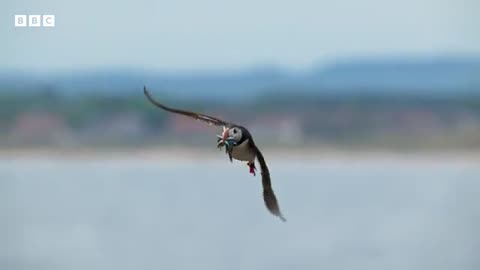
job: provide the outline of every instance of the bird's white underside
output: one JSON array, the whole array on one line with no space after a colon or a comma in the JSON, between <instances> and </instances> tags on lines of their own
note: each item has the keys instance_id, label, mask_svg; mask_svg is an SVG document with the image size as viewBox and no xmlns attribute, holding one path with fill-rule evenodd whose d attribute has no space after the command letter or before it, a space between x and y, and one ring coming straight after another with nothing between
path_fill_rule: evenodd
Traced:
<instances>
[{"instance_id":1,"label":"bird's white underside","mask_svg":"<svg viewBox=\"0 0 480 270\"><path fill-rule=\"evenodd\" d=\"M242 161L248 161L253 162L255 159L255 153L249 148L248 143L249 140L245 140L244 142L239 145L233 147L232 152L232 157L235 159Z\"/></svg>"}]
</instances>

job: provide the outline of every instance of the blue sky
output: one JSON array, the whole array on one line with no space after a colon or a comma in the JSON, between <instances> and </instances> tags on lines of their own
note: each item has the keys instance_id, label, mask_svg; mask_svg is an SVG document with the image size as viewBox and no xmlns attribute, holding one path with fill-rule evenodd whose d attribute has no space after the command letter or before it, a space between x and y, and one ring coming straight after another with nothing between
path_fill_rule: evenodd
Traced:
<instances>
[{"instance_id":1,"label":"blue sky","mask_svg":"<svg viewBox=\"0 0 480 270\"><path fill-rule=\"evenodd\" d=\"M251 0L239 1L184 0L176 1L143 0L135 1L96 1L92 0L72 1L50 0L35 1L31 0L23 1L3 0L0 6L0 31L2 38L0 45L0 69L55 70L105 68L117 67L156 70L199 70L238 69L264 65L273 65L294 69L304 69L313 65L326 64L339 59L378 57L401 57L408 56L431 57L447 55L480 55L480 2L473 0L423 0L384 1L378 0L348 1L255 1ZM56 14L56 27L52 29L13 28L14 14Z\"/></svg>"}]
</instances>

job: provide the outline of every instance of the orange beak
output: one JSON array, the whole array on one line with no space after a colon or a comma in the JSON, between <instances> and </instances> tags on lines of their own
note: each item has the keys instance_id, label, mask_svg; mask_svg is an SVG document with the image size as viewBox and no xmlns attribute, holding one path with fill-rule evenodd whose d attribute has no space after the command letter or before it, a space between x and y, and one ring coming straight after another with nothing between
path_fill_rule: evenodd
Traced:
<instances>
[{"instance_id":1,"label":"orange beak","mask_svg":"<svg viewBox=\"0 0 480 270\"><path fill-rule=\"evenodd\" d=\"M228 136L228 130L229 132L230 128L224 128L223 132L222 133L222 143L223 143L227 140Z\"/></svg>"}]
</instances>

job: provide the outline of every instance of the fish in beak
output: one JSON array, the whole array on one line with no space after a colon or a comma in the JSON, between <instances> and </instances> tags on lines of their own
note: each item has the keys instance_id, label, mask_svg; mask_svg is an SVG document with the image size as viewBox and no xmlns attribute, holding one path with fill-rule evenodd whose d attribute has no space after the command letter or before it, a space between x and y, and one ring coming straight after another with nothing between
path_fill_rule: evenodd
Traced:
<instances>
[{"instance_id":1,"label":"fish in beak","mask_svg":"<svg viewBox=\"0 0 480 270\"><path fill-rule=\"evenodd\" d=\"M222 142L224 143L228 143L229 136L228 138L228 136L230 128L225 127L223 128L222 137Z\"/></svg>"},{"instance_id":2,"label":"fish in beak","mask_svg":"<svg viewBox=\"0 0 480 270\"><path fill-rule=\"evenodd\" d=\"M225 145L228 147L231 142L232 138L228 137L229 132L230 128L224 127L223 126L223 131L221 135L217 135L218 143L217 142L217 147L220 148L224 146Z\"/></svg>"},{"instance_id":3,"label":"fish in beak","mask_svg":"<svg viewBox=\"0 0 480 270\"><path fill-rule=\"evenodd\" d=\"M230 128L224 127L221 135L217 135L217 141L218 139L217 148L219 149L225 146L225 152L229 155L230 161L234 160L232 158L233 145L234 146L237 144L234 139L235 138L231 137L228 136Z\"/></svg>"}]
</instances>

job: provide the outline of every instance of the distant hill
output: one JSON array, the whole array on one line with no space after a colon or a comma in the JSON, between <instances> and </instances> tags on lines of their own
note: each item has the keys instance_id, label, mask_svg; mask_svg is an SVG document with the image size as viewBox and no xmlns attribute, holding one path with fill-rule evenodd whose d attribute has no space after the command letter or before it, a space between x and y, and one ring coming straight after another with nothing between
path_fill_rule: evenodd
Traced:
<instances>
[{"instance_id":1,"label":"distant hill","mask_svg":"<svg viewBox=\"0 0 480 270\"><path fill-rule=\"evenodd\" d=\"M377 89L377 91L397 91L401 90L410 91L422 91L445 92L453 91L453 94L460 90L464 89L476 88L476 92L480 90L480 59L471 60L465 59L435 59L437 60L400 61L396 60L347 62L335 64L324 69L320 69L312 73L307 81L314 87L320 85L327 88L342 89Z\"/></svg>"},{"instance_id":2,"label":"distant hill","mask_svg":"<svg viewBox=\"0 0 480 270\"><path fill-rule=\"evenodd\" d=\"M109 70L60 72L55 74L37 74L8 71L0 73L0 92L11 91L31 92L48 90L70 95L82 93L98 93L108 95L116 95L133 94L141 90L145 84L155 92L162 92L166 95L179 98L238 99L246 99L273 92L302 93L308 95L316 95L383 94L457 95L466 94L480 94L480 58L443 58L427 60L423 59L363 60L336 63L322 68L317 68L304 72L293 72L271 68L267 68L238 71L166 73L144 72L125 69Z\"/></svg>"}]
</instances>

